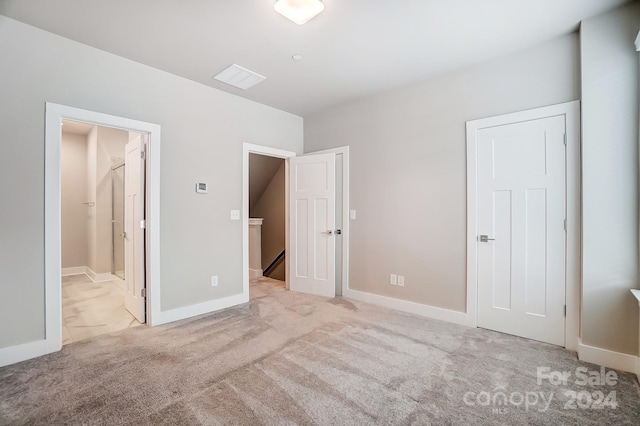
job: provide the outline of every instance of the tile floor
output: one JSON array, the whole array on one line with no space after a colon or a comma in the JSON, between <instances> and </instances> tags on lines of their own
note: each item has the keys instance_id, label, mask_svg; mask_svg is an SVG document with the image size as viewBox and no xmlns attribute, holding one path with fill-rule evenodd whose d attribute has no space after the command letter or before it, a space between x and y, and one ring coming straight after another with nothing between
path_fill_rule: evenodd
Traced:
<instances>
[{"instance_id":1,"label":"tile floor","mask_svg":"<svg viewBox=\"0 0 640 426\"><path fill-rule=\"evenodd\" d=\"M93 282L85 274L62 276L62 307L63 345L78 341L102 334L133 327L141 324L124 308L124 290L115 281L99 282Z\"/></svg>"}]
</instances>

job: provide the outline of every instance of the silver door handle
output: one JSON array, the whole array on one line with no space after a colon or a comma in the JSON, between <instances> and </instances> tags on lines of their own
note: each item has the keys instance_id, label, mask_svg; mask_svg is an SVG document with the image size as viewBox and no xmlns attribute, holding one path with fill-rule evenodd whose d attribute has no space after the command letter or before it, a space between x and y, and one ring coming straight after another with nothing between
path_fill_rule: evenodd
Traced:
<instances>
[{"instance_id":1,"label":"silver door handle","mask_svg":"<svg viewBox=\"0 0 640 426\"><path fill-rule=\"evenodd\" d=\"M126 232L124 232L119 235L123 237L123 238L127 238Z\"/></svg>"},{"instance_id":2,"label":"silver door handle","mask_svg":"<svg viewBox=\"0 0 640 426\"><path fill-rule=\"evenodd\" d=\"M323 234L332 235L334 234L334 231L333 230L329 230L325 232L322 232Z\"/></svg>"},{"instance_id":3,"label":"silver door handle","mask_svg":"<svg viewBox=\"0 0 640 426\"><path fill-rule=\"evenodd\" d=\"M496 239L492 238L488 238L488 235L480 235L479 238L480 242L484 242L493 241Z\"/></svg>"}]
</instances>

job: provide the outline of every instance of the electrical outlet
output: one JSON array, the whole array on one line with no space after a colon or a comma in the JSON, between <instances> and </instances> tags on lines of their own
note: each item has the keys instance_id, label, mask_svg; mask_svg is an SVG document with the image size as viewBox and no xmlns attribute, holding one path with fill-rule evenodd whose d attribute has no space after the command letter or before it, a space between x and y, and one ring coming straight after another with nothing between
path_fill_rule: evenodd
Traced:
<instances>
[{"instance_id":1,"label":"electrical outlet","mask_svg":"<svg viewBox=\"0 0 640 426\"><path fill-rule=\"evenodd\" d=\"M389 281L390 285L398 285L398 278L397 274L390 274L390 279Z\"/></svg>"},{"instance_id":2,"label":"electrical outlet","mask_svg":"<svg viewBox=\"0 0 640 426\"><path fill-rule=\"evenodd\" d=\"M231 210L230 213L230 219L233 220L240 220L240 210Z\"/></svg>"},{"instance_id":3,"label":"electrical outlet","mask_svg":"<svg viewBox=\"0 0 640 426\"><path fill-rule=\"evenodd\" d=\"M398 286L404 287L405 283L405 277L401 275L399 275L398 278Z\"/></svg>"},{"instance_id":4,"label":"electrical outlet","mask_svg":"<svg viewBox=\"0 0 640 426\"><path fill-rule=\"evenodd\" d=\"M218 276L211 276L211 286L214 287L218 286Z\"/></svg>"}]
</instances>

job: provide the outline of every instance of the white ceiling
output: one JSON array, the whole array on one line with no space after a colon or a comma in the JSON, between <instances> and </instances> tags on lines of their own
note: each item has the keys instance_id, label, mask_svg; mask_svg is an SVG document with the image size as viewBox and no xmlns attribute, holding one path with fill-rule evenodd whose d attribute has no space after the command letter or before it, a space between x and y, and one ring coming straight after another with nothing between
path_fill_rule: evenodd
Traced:
<instances>
[{"instance_id":1,"label":"white ceiling","mask_svg":"<svg viewBox=\"0 0 640 426\"><path fill-rule=\"evenodd\" d=\"M46 30L186 78L302 116L344 102L422 80L455 69L514 52L576 30L581 20L594 16L629 1L626 0L325 0L325 11L304 25L298 26L275 12L272 0L0 0L0 13ZM215 81L211 78L233 62L267 77L266 81L245 91ZM290 59L295 53L304 56L299 62Z\"/></svg>"},{"instance_id":2,"label":"white ceiling","mask_svg":"<svg viewBox=\"0 0 640 426\"><path fill-rule=\"evenodd\" d=\"M69 120L62 120L62 133L68 133L82 135L88 135L95 125L91 124Z\"/></svg>"}]
</instances>

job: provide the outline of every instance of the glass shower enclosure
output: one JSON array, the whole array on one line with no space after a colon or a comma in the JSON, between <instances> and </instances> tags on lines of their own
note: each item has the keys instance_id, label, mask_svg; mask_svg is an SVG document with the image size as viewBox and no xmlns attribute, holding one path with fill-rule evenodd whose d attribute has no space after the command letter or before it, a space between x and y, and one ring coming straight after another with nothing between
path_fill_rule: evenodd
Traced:
<instances>
[{"instance_id":1,"label":"glass shower enclosure","mask_svg":"<svg viewBox=\"0 0 640 426\"><path fill-rule=\"evenodd\" d=\"M124 266L124 208L125 196L124 192L125 164L120 165L112 168L111 172L112 194L112 268L111 272L123 280L125 279Z\"/></svg>"}]
</instances>

